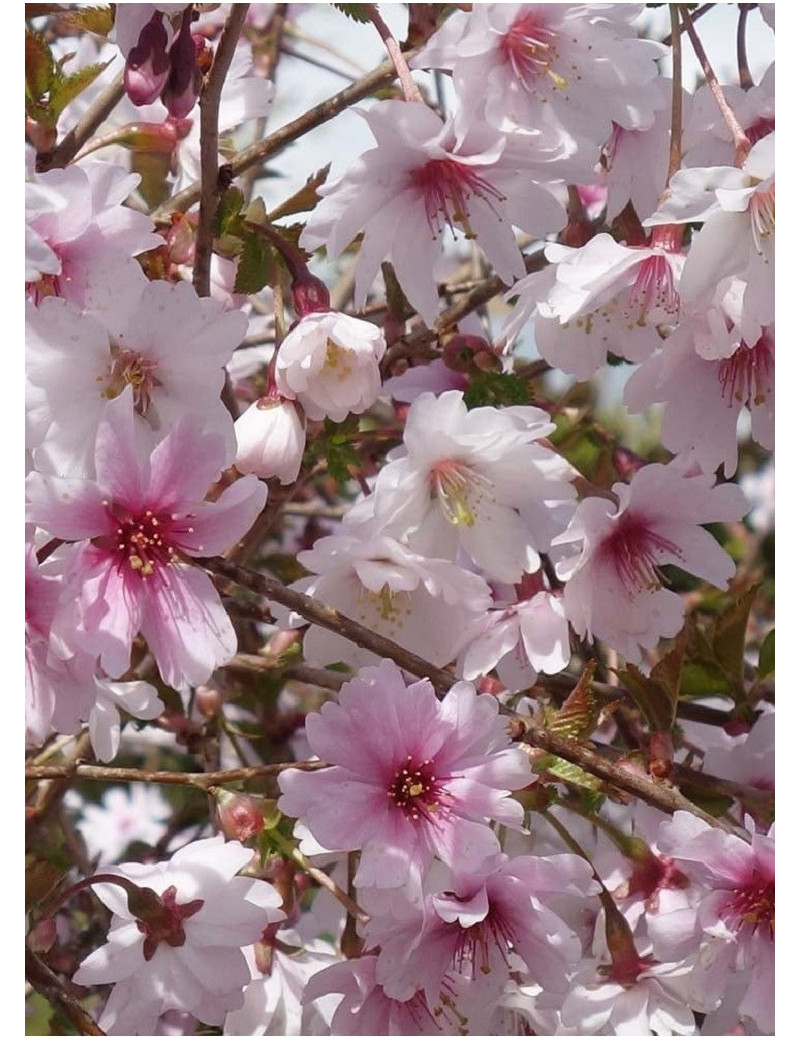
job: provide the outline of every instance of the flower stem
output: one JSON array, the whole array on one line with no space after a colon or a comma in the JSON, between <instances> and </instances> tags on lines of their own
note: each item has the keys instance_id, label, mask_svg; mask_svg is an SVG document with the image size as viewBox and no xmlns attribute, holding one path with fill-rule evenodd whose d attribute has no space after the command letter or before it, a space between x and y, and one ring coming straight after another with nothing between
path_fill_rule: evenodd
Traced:
<instances>
[{"instance_id":1,"label":"flower stem","mask_svg":"<svg viewBox=\"0 0 800 1040\"><path fill-rule=\"evenodd\" d=\"M380 14L376 4L365 4L364 6L372 22L382 39L396 70L403 92L406 101L424 103L420 90L412 78L409 66L397 40L393 35Z\"/></svg>"}]
</instances>

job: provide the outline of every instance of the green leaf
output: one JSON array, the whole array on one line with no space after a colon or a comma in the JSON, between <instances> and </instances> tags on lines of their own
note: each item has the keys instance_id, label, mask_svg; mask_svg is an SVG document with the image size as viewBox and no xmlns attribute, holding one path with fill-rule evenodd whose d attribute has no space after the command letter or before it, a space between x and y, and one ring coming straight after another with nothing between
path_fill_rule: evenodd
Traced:
<instances>
[{"instance_id":1,"label":"green leaf","mask_svg":"<svg viewBox=\"0 0 800 1040\"><path fill-rule=\"evenodd\" d=\"M88 6L79 10L67 11L58 15L59 23L63 25L67 25L77 31L87 31L103 37L107 37L114 25L114 15L110 6Z\"/></svg>"},{"instance_id":2,"label":"green leaf","mask_svg":"<svg viewBox=\"0 0 800 1040\"><path fill-rule=\"evenodd\" d=\"M489 372L481 372L474 376L464 394L464 401L468 408L487 406L498 407L502 406L525 405L530 402L530 394L527 382L519 376L512 373Z\"/></svg>"},{"instance_id":3,"label":"green leaf","mask_svg":"<svg viewBox=\"0 0 800 1040\"><path fill-rule=\"evenodd\" d=\"M249 295L260 291L271 281L275 271L275 260L274 251L264 236L253 232L245 237L242 251L239 257L234 288L235 292Z\"/></svg>"},{"instance_id":4,"label":"green leaf","mask_svg":"<svg viewBox=\"0 0 800 1040\"><path fill-rule=\"evenodd\" d=\"M681 633L672 649L663 656L654 667L649 676L644 675L635 665L629 664L619 674L620 679L633 698L648 721L649 725L654 732L669 732L674 724L681 687L681 678L687 642L686 633Z\"/></svg>"},{"instance_id":5,"label":"green leaf","mask_svg":"<svg viewBox=\"0 0 800 1040\"><path fill-rule=\"evenodd\" d=\"M544 758L535 760L534 769L538 772L545 772L557 778L589 791L599 791L603 786L603 781L599 778L572 763L553 755L548 755Z\"/></svg>"},{"instance_id":6,"label":"green leaf","mask_svg":"<svg viewBox=\"0 0 800 1040\"><path fill-rule=\"evenodd\" d=\"M742 683L746 632L749 615L754 601L759 591L759 585L756 581L739 596L732 603L716 621L714 626L713 647L716 659L726 674L740 687Z\"/></svg>"},{"instance_id":7,"label":"green leaf","mask_svg":"<svg viewBox=\"0 0 800 1040\"><path fill-rule=\"evenodd\" d=\"M65 107L97 78L109 66L110 62L96 63L85 66L69 76L57 78L51 90L50 107L54 124Z\"/></svg>"},{"instance_id":8,"label":"green leaf","mask_svg":"<svg viewBox=\"0 0 800 1040\"><path fill-rule=\"evenodd\" d=\"M244 204L244 194L237 186L229 186L220 198L215 215L213 230L214 238L220 238L227 234L235 235L241 224L241 210Z\"/></svg>"},{"instance_id":9,"label":"green leaf","mask_svg":"<svg viewBox=\"0 0 800 1040\"><path fill-rule=\"evenodd\" d=\"M270 222L285 216L313 210L316 206L320 197L317 190L326 182L332 164L328 164L309 177L303 187L278 206L275 210L271 211L268 218Z\"/></svg>"},{"instance_id":10,"label":"green leaf","mask_svg":"<svg viewBox=\"0 0 800 1040\"><path fill-rule=\"evenodd\" d=\"M547 719L547 729L565 738L578 739L588 737L597 726L602 707L594 693L591 685L595 669L595 662L590 660L574 688L558 710L551 714Z\"/></svg>"},{"instance_id":11,"label":"green leaf","mask_svg":"<svg viewBox=\"0 0 800 1040\"><path fill-rule=\"evenodd\" d=\"M42 36L26 30L25 37L25 77L26 111L29 103L33 106L40 105L46 105L48 100L46 96L49 91L56 73L56 67L50 49ZM35 118L29 110L28 115Z\"/></svg>"},{"instance_id":12,"label":"green leaf","mask_svg":"<svg viewBox=\"0 0 800 1040\"><path fill-rule=\"evenodd\" d=\"M367 24L371 22L371 15L369 9L371 5L356 3L333 3L333 7L341 12L351 19L361 24Z\"/></svg>"},{"instance_id":13,"label":"green leaf","mask_svg":"<svg viewBox=\"0 0 800 1040\"><path fill-rule=\"evenodd\" d=\"M773 674L775 670L775 630L773 629L766 636L762 644L759 655L758 671L761 678L765 678Z\"/></svg>"}]
</instances>

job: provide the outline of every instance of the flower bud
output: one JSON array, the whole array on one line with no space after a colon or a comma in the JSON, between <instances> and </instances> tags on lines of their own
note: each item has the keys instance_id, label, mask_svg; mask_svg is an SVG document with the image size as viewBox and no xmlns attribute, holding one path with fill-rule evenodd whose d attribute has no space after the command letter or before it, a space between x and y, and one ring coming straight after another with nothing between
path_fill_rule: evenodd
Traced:
<instances>
[{"instance_id":1,"label":"flower bud","mask_svg":"<svg viewBox=\"0 0 800 1040\"><path fill-rule=\"evenodd\" d=\"M217 795L217 809L220 828L228 840L238 840L244 843L261 832L264 826L263 801L246 794L240 794L221 790Z\"/></svg>"},{"instance_id":2,"label":"flower bud","mask_svg":"<svg viewBox=\"0 0 800 1040\"><path fill-rule=\"evenodd\" d=\"M331 311L330 295L325 283L318 278L305 271L304 276L295 278L291 286L295 311L300 318L312 313Z\"/></svg>"},{"instance_id":3,"label":"flower bud","mask_svg":"<svg viewBox=\"0 0 800 1040\"><path fill-rule=\"evenodd\" d=\"M282 484L291 484L296 480L299 473L306 441L305 427L293 402L277 394L263 397L254 403L236 420L235 429L237 444L236 468L242 473L251 473L263 478L278 477Z\"/></svg>"}]
</instances>

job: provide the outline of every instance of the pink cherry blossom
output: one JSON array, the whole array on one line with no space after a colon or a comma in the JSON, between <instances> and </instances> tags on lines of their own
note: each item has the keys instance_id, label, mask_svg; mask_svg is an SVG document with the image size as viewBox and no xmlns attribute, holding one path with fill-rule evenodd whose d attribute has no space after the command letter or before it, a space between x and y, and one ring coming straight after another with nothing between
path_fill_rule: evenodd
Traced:
<instances>
[{"instance_id":1,"label":"pink cherry blossom","mask_svg":"<svg viewBox=\"0 0 800 1040\"><path fill-rule=\"evenodd\" d=\"M277 477L283 485L295 482L299 473L306 441L305 426L293 402L278 395L266 395L251 404L234 423L237 442L236 467L241 473L251 473L263 478Z\"/></svg>"},{"instance_id":2,"label":"pink cherry blossom","mask_svg":"<svg viewBox=\"0 0 800 1040\"><path fill-rule=\"evenodd\" d=\"M445 124L437 114L420 102L384 101L361 113L376 138L377 147L365 153L341 179L318 189L322 199L308 219L300 244L312 250L324 245L332 258L341 254L360 231L364 232L356 269L356 304L362 306L382 260L390 259L407 298L430 326L439 310L433 271L445 232L458 230L477 241L502 278L510 282L525 275L523 260L515 241L512 223L535 235L557 230L564 222L564 213L553 196L524 173L531 160L504 153L505 140L490 128L477 125L464 137L450 118Z\"/></svg>"},{"instance_id":3,"label":"pink cherry blossom","mask_svg":"<svg viewBox=\"0 0 800 1040\"><path fill-rule=\"evenodd\" d=\"M76 649L97 655L105 672L117 678L128 669L133 639L140 630L147 640L165 682L173 686L206 681L215 667L236 653L236 635L208 575L186 562L193 556L213 555L227 549L246 532L266 501L266 487L249 475L226 489L214 503L202 498L226 461L224 443L217 435L202 433L190 417L180 421L149 455L137 442L130 389L109 404L98 431L95 458L97 477L95 482L33 475L28 478L31 519L55 536L80 543L70 561L60 607L52 629L66 647L65 657Z\"/></svg>"},{"instance_id":4,"label":"pink cherry blossom","mask_svg":"<svg viewBox=\"0 0 800 1040\"><path fill-rule=\"evenodd\" d=\"M96 895L113 913L108 942L85 959L72 979L81 986L112 982L114 987L100 1019L101 1028L110 1035L152 1035L159 1016L170 1009L189 1012L208 1024L221 1025L227 1012L240 1006L250 974L242 947L255 941L268 923L283 919L280 896L269 883L235 875L252 860L252 850L235 841L226 843L220 836L187 844L165 862L151 864L129 863L107 869L104 874L117 876L160 896L160 920L139 919L129 906L126 889L108 882L93 884Z\"/></svg>"},{"instance_id":5,"label":"pink cherry blossom","mask_svg":"<svg viewBox=\"0 0 800 1040\"><path fill-rule=\"evenodd\" d=\"M361 852L355 885L393 888L425 873L435 857L468 873L500 850L488 820L519 826L523 808L507 795L530 781L530 768L525 753L511 746L494 698L476 694L473 685L459 681L440 703L427 679L407 686L397 665L385 659L377 668L362 668L358 677L341 687L338 704L328 703L305 721L311 750L330 766L312 773L289 769L279 776L282 811L301 820L319 844L331 851L357 849Z\"/></svg>"},{"instance_id":6,"label":"pink cherry blossom","mask_svg":"<svg viewBox=\"0 0 800 1040\"><path fill-rule=\"evenodd\" d=\"M734 575L735 563L701 524L740 519L745 509L744 497L736 485L711 486L711 477L684 475L674 467L652 464L637 471L629 485L616 483L612 490L619 504L602 497L585 498L566 531L553 540L555 544L579 543L579 553L557 564L557 575L565 580L564 605L567 617L579 635L600 638L634 664L640 662L643 650L654 649L660 638L675 636L683 625L684 600L664 586L659 566L671 563L723 589Z\"/></svg>"}]
</instances>

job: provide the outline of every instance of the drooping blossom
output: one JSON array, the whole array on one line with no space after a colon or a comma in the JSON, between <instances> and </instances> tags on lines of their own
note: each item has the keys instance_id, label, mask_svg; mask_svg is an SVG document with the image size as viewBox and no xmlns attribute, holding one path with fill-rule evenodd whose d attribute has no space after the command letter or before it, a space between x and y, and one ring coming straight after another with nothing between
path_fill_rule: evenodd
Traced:
<instances>
[{"instance_id":1,"label":"drooping blossom","mask_svg":"<svg viewBox=\"0 0 800 1040\"><path fill-rule=\"evenodd\" d=\"M196 51L191 32L192 20L192 4L135 4L120 6L115 15L115 30L117 42L126 60L124 78L126 93L134 105L140 106L150 104L160 96L172 117L183 118L193 109L199 93L200 73L196 63ZM180 13L181 17L177 33L167 15Z\"/></svg>"},{"instance_id":2,"label":"drooping blossom","mask_svg":"<svg viewBox=\"0 0 800 1040\"><path fill-rule=\"evenodd\" d=\"M321 420L327 417L338 422L343 421L349 413L361 414L375 402L381 387L379 363L386 350L386 344L382 331L375 325L336 311L327 311L305 314L281 343L276 360L275 379L278 389L285 398L298 400L309 419Z\"/></svg>"},{"instance_id":3,"label":"drooping blossom","mask_svg":"<svg viewBox=\"0 0 800 1040\"><path fill-rule=\"evenodd\" d=\"M745 282L744 307L752 321L766 327L774 322L775 208L775 132L756 142L741 168L727 166L679 170L669 181L669 195L654 215L643 223L649 225L703 222L703 228L693 237L678 287L682 300L693 306L701 306L712 299L719 282L734 276Z\"/></svg>"},{"instance_id":4,"label":"drooping blossom","mask_svg":"<svg viewBox=\"0 0 800 1040\"><path fill-rule=\"evenodd\" d=\"M220 836L192 842L175 853L169 861L149 864L127 863L104 871L129 883L126 888L112 882L97 882L92 886L99 899L113 912L107 943L84 960L72 979L79 985L115 984L100 1019L100 1027L110 1035L153 1035L159 1016L169 1010L188 1011L206 1024L221 1025L227 1012L240 1006L250 974L242 947L254 942L269 923L283 919L280 896L268 882L235 876L252 860L252 850L235 841L226 843ZM129 905L130 883L150 894L148 911Z\"/></svg>"},{"instance_id":5,"label":"drooping blossom","mask_svg":"<svg viewBox=\"0 0 800 1040\"><path fill-rule=\"evenodd\" d=\"M98 656L101 666L112 679L121 676L129 667L132 642L139 631L145 637L164 681L172 686L203 682L236 652L236 635L209 576L188 562L194 556L212 555L225 551L247 531L265 503L266 487L251 476L242 477L212 502L202 500L225 463L225 444L218 435L202 432L191 418L183 418L150 453L137 442L131 391L110 402L98 430L95 454L96 480L88 481L31 474L28 479L30 519L55 536L78 544L70 560L52 634L62 643L64 658L79 650Z\"/></svg>"},{"instance_id":6,"label":"drooping blossom","mask_svg":"<svg viewBox=\"0 0 800 1040\"><path fill-rule=\"evenodd\" d=\"M531 274L515 285L510 294L519 298L500 335L512 340L529 317L533 316L537 348L548 362L581 380L590 378L605 365L609 351L634 362L646 359L662 342L658 327L678 323L681 302L677 289L684 258L680 251L682 228L662 228L647 246L628 247L617 242L608 234L597 234L585 247L574 249L556 244L548 245L545 251L555 268Z\"/></svg>"},{"instance_id":7,"label":"drooping blossom","mask_svg":"<svg viewBox=\"0 0 800 1040\"><path fill-rule=\"evenodd\" d=\"M530 768L524 752L511 746L494 698L477 694L471 683L457 682L440 703L429 681L423 679L407 686L397 665L385 659L377 668L365 668L340 690L339 703L328 703L305 720L310 749L330 766L312 773L289 769L279 775L281 811L300 820L320 845L332 851L361 850L355 881L356 886L394 888L425 874L435 857L468 873L500 850L496 836L487 824L490 819L518 827L523 809L508 793L530 782Z\"/></svg>"},{"instance_id":8,"label":"drooping blossom","mask_svg":"<svg viewBox=\"0 0 800 1040\"><path fill-rule=\"evenodd\" d=\"M684 599L664 586L660 567L670 563L720 588L726 588L736 569L733 561L710 533L701 528L703 524L740 520L745 508L744 496L734 484L711 486L712 478L701 474L686 476L677 467L653 464L641 468L628 484L616 483L612 489L617 501L599 497L583 499L566 531L554 539L554 544L575 545L576 553L556 565L557 575L566 582L563 599L566 616L579 635L598 638L620 652L629 662L640 663L643 650L654 649L660 638L676 636L684 622Z\"/></svg>"},{"instance_id":9,"label":"drooping blossom","mask_svg":"<svg viewBox=\"0 0 800 1040\"><path fill-rule=\"evenodd\" d=\"M704 312L683 322L665 342L661 351L646 361L627 383L623 399L629 411L636 413L657 402L665 403L660 438L669 450L697 462L703 471L712 473L722 464L726 478L732 477L739 465L738 432L740 414L746 409L749 414L753 439L767 449L774 447L775 400L775 350L774 327L760 329L757 336L748 341L724 313Z\"/></svg>"},{"instance_id":10,"label":"drooping blossom","mask_svg":"<svg viewBox=\"0 0 800 1040\"><path fill-rule=\"evenodd\" d=\"M276 394L263 396L250 405L234 422L237 443L236 466L241 473L250 473L262 478L277 477L283 485L295 482L299 473L306 441L305 426L293 401Z\"/></svg>"},{"instance_id":11,"label":"drooping blossom","mask_svg":"<svg viewBox=\"0 0 800 1040\"><path fill-rule=\"evenodd\" d=\"M638 39L633 23L642 5L544 4L478 4L468 14L457 12L449 17L413 61L414 67L451 70L459 102L469 111L484 116L490 124L504 131L522 129L547 137L547 130L558 130L573 147L565 154L578 149L587 168L581 180L588 182L598 146L609 136L613 122L626 129L642 129L652 124L654 112L663 102L657 87L657 60L666 50L654 41Z\"/></svg>"},{"instance_id":12,"label":"drooping blossom","mask_svg":"<svg viewBox=\"0 0 800 1040\"><path fill-rule=\"evenodd\" d=\"M445 122L423 103L384 101L361 113L375 137L378 146L362 155L341 179L320 187L321 200L311 215L299 241L308 250L325 246L330 257L339 256L359 232L365 232L356 263L355 304L362 306L383 259L390 259L406 296L427 323L433 325L439 306L433 272L446 232L460 231L477 241L501 278L510 283L526 273L512 225L539 236L556 230L564 224L565 214L551 193L533 181L524 157L508 151L503 136L485 126L475 125L466 136L459 134L452 118Z\"/></svg>"},{"instance_id":13,"label":"drooping blossom","mask_svg":"<svg viewBox=\"0 0 800 1040\"><path fill-rule=\"evenodd\" d=\"M774 1032L775 942L775 848L774 825L767 834L750 833L750 843L743 838L712 827L688 812L680 811L661 827L659 841L675 862L701 889L701 896L693 926L700 948L690 981L692 992L719 1004L729 1004L729 993L735 997L733 1011L755 1023L757 1029L768 1035Z\"/></svg>"},{"instance_id":14,"label":"drooping blossom","mask_svg":"<svg viewBox=\"0 0 800 1040\"><path fill-rule=\"evenodd\" d=\"M115 308L100 319L63 300L45 299L38 307L28 306L26 363L29 437L36 466L58 475L91 477L95 436L108 404L129 387L137 419L143 430L162 434L189 413L225 438L232 462L234 435L230 416L219 398L224 382L224 367L246 331L247 321L242 311L225 311L219 302L198 297L191 284L156 281L137 285L132 293L117 299Z\"/></svg>"},{"instance_id":15,"label":"drooping blossom","mask_svg":"<svg viewBox=\"0 0 800 1040\"><path fill-rule=\"evenodd\" d=\"M377 529L408 542L412 549L425 555L452 559L460 547L491 578L506 582L518 581L523 573L539 570L539 551L547 551L553 536L565 526L558 507L574 499L570 467L553 451L538 442L555 429L546 413L534 407L481 407L468 410L462 392L448 391L436 398L428 392L416 398L409 409L404 434L404 449L380 471L372 494L350 511L348 522L378 525Z\"/></svg>"},{"instance_id":16,"label":"drooping blossom","mask_svg":"<svg viewBox=\"0 0 800 1040\"><path fill-rule=\"evenodd\" d=\"M298 553L298 562L314 573L291 587L335 608L348 617L441 667L455 658L491 603L491 591L483 579L448 560L420 556L389 536L360 537L345 533L318 539L312 549ZM375 654L355 644L336 633L315 625L304 636L304 657L310 664L323 665L344 662L356 667L377 662ZM302 617L291 614L290 624L306 624ZM286 613L276 606L276 614L280 619Z\"/></svg>"}]
</instances>

